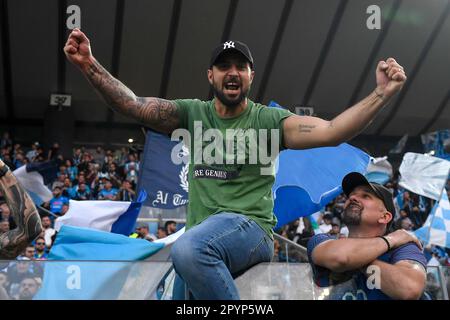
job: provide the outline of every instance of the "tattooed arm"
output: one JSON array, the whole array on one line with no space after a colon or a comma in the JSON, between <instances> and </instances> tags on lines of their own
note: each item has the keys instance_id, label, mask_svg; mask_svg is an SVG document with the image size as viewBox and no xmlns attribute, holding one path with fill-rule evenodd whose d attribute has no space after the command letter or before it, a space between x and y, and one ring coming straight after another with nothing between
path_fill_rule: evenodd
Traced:
<instances>
[{"instance_id":1,"label":"tattooed arm","mask_svg":"<svg viewBox=\"0 0 450 320\"><path fill-rule=\"evenodd\" d=\"M84 33L78 29L74 29L70 35L64 48L65 53L68 59L79 68L100 95L113 110L130 117L153 129L167 134L179 127L179 120L177 110L175 104L171 101L158 98L144 97L138 97L128 88L122 83L111 75L92 55L89 40Z\"/></svg>"},{"instance_id":2,"label":"tattooed arm","mask_svg":"<svg viewBox=\"0 0 450 320\"><path fill-rule=\"evenodd\" d=\"M350 108L349 108L330 121L328 121L313 117L301 116L292 116L286 119L283 124L283 128L285 147L293 149L301 149L326 146L334 146L349 140L358 134L368 126L373 120L377 114L396 93L401 90L403 85L406 80L406 76L403 69L392 57L384 61L380 61L376 70L376 75L377 87L371 94Z\"/></svg>"},{"instance_id":3,"label":"tattooed arm","mask_svg":"<svg viewBox=\"0 0 450 320\"><path fill-rule=\"evenodd\" d=\"M28 194L18 182L9 169L7 173L0 178L0 190L3 193L12 216L17 226L16 228L0 235L0 259L14 259L22 252L23 252L27 245L37 237L41 232L43 230L38 212L32 200ZM4 168L5 164L0 159L0 170Z\"/></svg>"}]
</instances>

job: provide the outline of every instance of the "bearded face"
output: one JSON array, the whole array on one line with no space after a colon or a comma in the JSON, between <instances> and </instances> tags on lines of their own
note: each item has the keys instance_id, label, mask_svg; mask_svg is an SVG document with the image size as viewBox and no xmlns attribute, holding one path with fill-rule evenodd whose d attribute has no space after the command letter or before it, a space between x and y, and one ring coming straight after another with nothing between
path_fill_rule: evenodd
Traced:
<instances>
[{"instance_id":1,"label":"bearded face","mask_svg":"<svg viewBox=\"0 0 450 320\"><path fill-rule=\"evenodd\" d=\"M215 81L210 85L215 97L224 105L229 108L233 108L239 105L244 99L248 97L250 89L250 84L246 87L242 86L242 81L236 76L230 76L225 78L221 84Z\"/></svg>"},{"instance_id":2,"label":"bearded face","mask_svg":"<svg viewBox=\"0 0 450 320\"><path fill-rule=\"evenodd\" d=\"M344 209L343 215L342 216L344 224L348 226L359 226L361 223L361 219L362 211L363 209L362 204L358 203L355 201L350 201L350 203Z\"/></svg>"},{"instance_id":3,"label":"bearded face","mask_svg":"<svg viewBox=\"0 0 450 320\"><path fill-rule=\"evenodd\" d=\"M243 55L237 52L232 51L219 57L213 67L208 72L208 76L210 81L210 85L215 97L226 107L233 108L237 106L248 97L254 74L249 63Z\"/></svg>"}]
</instances>

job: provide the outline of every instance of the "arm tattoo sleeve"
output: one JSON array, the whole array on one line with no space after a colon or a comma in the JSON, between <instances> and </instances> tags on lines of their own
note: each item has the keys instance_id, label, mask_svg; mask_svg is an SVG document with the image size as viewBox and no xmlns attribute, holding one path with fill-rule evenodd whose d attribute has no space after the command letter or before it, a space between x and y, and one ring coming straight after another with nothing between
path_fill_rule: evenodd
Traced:
<instances>
[{"instance_id":1,"label":"arm tattoo sleeve","mask_svg":"<svg viewBox=\"0 0 450 320\"><path fill-rule=\"evenodd\" d=\"M125 115L133 118L145 125L162 132L166 133L170 133L178 127L179 123L178 113L175 105L172 101L156 98L144 98L138 97L128 88L122 83L111 75L98 61L93 61L86 69L85 74L89 81L94 87L100 95L113 110Z\"/></svg>"},{"instance_id":2,"label":"arm tattoo sleeve","mask_svg":"<svg viewBox=\"0 0 450 320\"><path fill-rule=\"evenodd\" d=\"M15 259L26 247L33 240L42 232L42 226L38 212L32 200L28 194L19 183L11 172L9 170L4 176L0 178L0 190L3 194L10 209L13 218L17 226L17 228L4 233L0 235L0 259Z\"/></svg>"}]
</instances>

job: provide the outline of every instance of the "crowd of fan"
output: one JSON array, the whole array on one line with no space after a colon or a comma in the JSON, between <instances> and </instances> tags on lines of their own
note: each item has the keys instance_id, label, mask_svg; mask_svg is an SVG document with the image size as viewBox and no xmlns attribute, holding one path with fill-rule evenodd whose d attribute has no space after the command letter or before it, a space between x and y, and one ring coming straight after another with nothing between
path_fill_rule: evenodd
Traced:
<instances>
[{"instance_id":1,"label":"crowd of fan","mask_svg":"<svg viewBox=\"0 0 450 320\"><path fill-rule=\"evenodd\" d=\"M64 158L60 152L59 143L54 143L47 153L37 141L25 151L21 145L12 141L6 132L0 140L0 158L13 170L32 162L41 162L54 159L59 165L56 181L52 185L53 198L42 206L50 212L40 211L43 230L42 234L29 245L16 261L0 271L0 298L27 299L32 297L40 286L43 270L40 260L46 260L55 237L54 218L66 214L69 207L69 200L102 200L133 201L136 196L136 186L140 166L139 153L124 147L118 150L98 148L92 150L82 147L74 148L72 157ZM341 216L346 198L342 193L332 201L318 214L298 219L277 230L278 234L304 247L313 235L319 233L328 233L337 238L348 237L348 229L342 222ZM434 204L433 200L409 192L399 187L396 180L392 180L385 184L393 193L397 207L392 231L401 228L411 232L421 227L426 220ZM150 241L165 237L177 230L176 221L167 221L164 227L160 226L155 234L150 233L148 223L139 223L131 237L146 239ZM429 261L428 266L450 266L449 249L431 245L425 247L425 253ZM8 206L0 194L0 232L5 232L16 227ZM275 240L275 250L274 261L300 262L284 250L279 241ZM446 190L450 190L450 180L448 180Z\"/></svg>"}]
</instances>

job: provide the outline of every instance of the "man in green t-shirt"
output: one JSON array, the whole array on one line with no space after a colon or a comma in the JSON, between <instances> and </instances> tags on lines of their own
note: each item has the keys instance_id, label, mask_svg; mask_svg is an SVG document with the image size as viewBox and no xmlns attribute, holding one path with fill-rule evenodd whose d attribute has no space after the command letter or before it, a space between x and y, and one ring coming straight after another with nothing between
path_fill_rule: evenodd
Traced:
<instances>
[{"instance_id":1,"label":"man in green t-shirt","mask_svg":"<svg viewBox=\"0 0 450 320\"><path fill-rule=\"evenodd\" d=\"M400 90L406 80L403 68L392 58L379 62L376 71L377 86L371 94L330 121L314 117L294 115L288 111L264 106L253 102L247 98L255 74L253 58L247 46L239 41L227 41L216 47L212 53L207 76L215 97L212 101L189 100L177 100L171 101L158 98L138 97L122 83L110 75L92 55L88 38L77 28L70 34L64 49L67 58L79 68L102 97L113 110L129 116L157 131L181 138L190 149L189 178L189 204L187 218L187 231L175 242L171 253L176 272L186 283L195 299L239 299L239 293L232 279L258 263L271 260L273 253L273 238L272 229L277 222L273 212L273 200L271 189L274 180L273 159L282 148L299 149L337 145L354 137L368 125L391 97ZM174 298L184 298L175 294Z\"/></svg>"}]
</instances>

